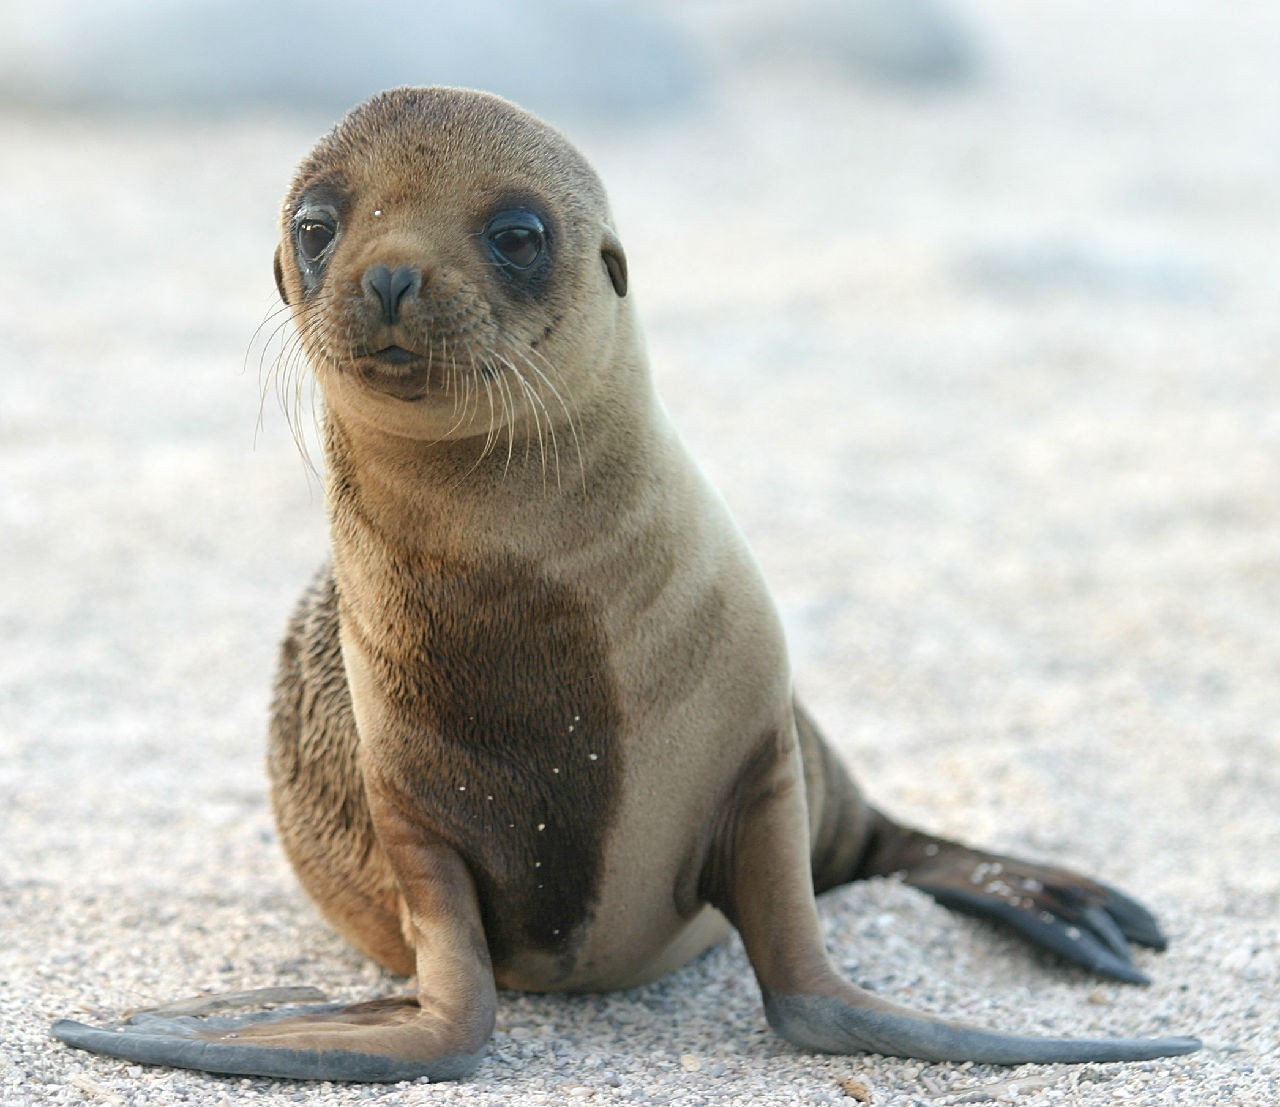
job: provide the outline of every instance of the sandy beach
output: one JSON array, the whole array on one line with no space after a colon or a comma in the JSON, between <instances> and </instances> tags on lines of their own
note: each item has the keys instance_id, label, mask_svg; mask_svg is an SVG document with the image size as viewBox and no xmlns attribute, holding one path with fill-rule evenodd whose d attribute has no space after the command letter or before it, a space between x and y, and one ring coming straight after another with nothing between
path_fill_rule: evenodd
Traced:
<instances>
[{"instance_id":1,"label":"sandy beach","mask_svg":"<svg viewBox=\"0 0 1280 1107\"><path fill-rule=\"evenodd\" d=\"M476 1076L457 1085L311 1086L132 1066L60 1047L46 1032L55 1017L96 1018L198 992L310 983L341 999L369 999L404 986L343 944L301 893L280 851L266 800L262 742L276 642L297 593L326 552L323 485L300 454L276 391L306 434L314 422L309 394L273 368L281 317L270 272L278 206L291 170L326 122L263 112L192 118L75 115L9 103L0 108L0 206L10 213L0 270L0 1104L414 1104L849 1104L855 1080L879 1107L985 1102L1272 1107L1280 1098L1280 85L1280 8L1138 1L1111 6L978 0L957 6L980 49L976 74L945 89L879 87L822 63L748 50L716 54L725 9L707 5L687 18L706 50L707 85L694 105L642 123L558 119L609 185L658 384L673 419L747 532L787 622L797 686L870 793L889 811L943 833L1092 871L1147 902L1168 929L1169 952L1138 954L1149 988L1097 981L890 880L849 887L821 899L830 949L851 980L916 1006L1019 1032L1201 1036L1201 1053L1136 1065L990 1067L802 1054L771 1034L736 939L650 987L604 997L501 995L496 1036Z\"/></svg>"}]
</instances>

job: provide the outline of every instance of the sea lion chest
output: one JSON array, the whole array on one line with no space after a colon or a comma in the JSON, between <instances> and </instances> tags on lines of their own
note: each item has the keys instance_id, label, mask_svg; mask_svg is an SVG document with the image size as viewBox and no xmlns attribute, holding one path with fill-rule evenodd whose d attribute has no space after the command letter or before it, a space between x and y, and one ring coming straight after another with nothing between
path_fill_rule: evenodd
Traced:
<instances>
[{"instance_id":1,"label":"sea lion chest","mask_svg":"<svg viewBox=\"0 0 1280 1107\"><path fill-rule=\"evenodd\" d=\"M360 731L385 782L391 784L423 827L452 844L468 862L475 879L494 964L532 952L547 955L566 972L599 893L607 834L617 808L622 772L620 703L598 620L585 597L510 557L482 562L430 557L392 565L372 590L359 586L360 593L379 597L375 615L366 603L346 603L339 583L344 646L358 713L377 717Z\"/></svg>"},{"instance_id":2,"label":"sea lion chest","mask_svg":"<svg viewBox=\"0 0 1280 1107\"><path fill-rule=\"evenodd\" d=\"M430 509L372 494L377 473L339 470L335 481L334 548L342 646L366 776L390 787L413 820L457 849L474 877L495 974L502 985L530 989L603 989L630 986L676 966L725 933L723 917L708 918L699 879L734 784L756 747L781 728L790 709L790 679L778 620L757 569L723 505L671 437L623 478L603 465L588 466L580 492L538 496L516 481L495 480L456 503L432 500Z\"/></svg>"}]
</instances>

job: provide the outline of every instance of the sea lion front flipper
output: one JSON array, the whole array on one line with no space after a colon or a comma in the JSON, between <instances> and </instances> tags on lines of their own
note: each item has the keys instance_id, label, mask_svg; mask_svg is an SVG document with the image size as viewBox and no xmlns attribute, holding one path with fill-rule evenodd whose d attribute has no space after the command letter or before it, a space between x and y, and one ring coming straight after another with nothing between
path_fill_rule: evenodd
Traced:
<instances>
[{"instance_id":1,"label":"sea lion front flipper","mask_svg":"<svg viewBox=\"0 0 1280 1107\"><path fill-rule=\"evenodd\" d=\"M968 1061L1002 1064L1144 1060L1194 1051L1201 1044L1194 1038L1124 1039L1079 1039L1041 1038L1004 1034L911 1011L850 984L837 974L825 951L813 896L803 769L794 736L772 736L745 767L718 833L704 882L710 900L737 926L761 988L769 1023L780 1035L805 1048L837 1053L872 1052L931 1061Z\"/></svg>"},{"instance_id":2,"label":"sea lion front flipper","mask_svg":"<svg viewBox=\"0 0 1280 1107\"><path fill-rule=\"evenodd\" d=\"M52 1034L66 1044L130 1061L241 1075L341 1081L397 1081L426 1077L434 1081L459 1079L474 1070L494 1026L496 990L472 878L459 855L418 826L409 834L391 804L374 804L380 837L393 861L404 901L405 928L416 952L419 994L347 1006L330 1004L232 1017L159 1014L143 1011L121 1024L97 1028L65 1019L54 1024Z\"/></svg>"},{"instance_id":3,"label":"sea lion front flipper","mask_svg":"<svg viewBox=\"0 0 1280 1107\"><path fill-rule=\"evenodd\" d=\"M406 996L347 1006L328 1004L283 1009L240 1016L162 1016L141 1012L120 1023L97 1027L66 1019L55 1022L50 1033L67 1045L137 1063L166 1065L224 1074L316 1080L387 1082L427 1077L434 1081L460 1079L474 1070L482 1050L429 1056L429 1046L436 1046L416 997Z\"/></svg>"}]
</instances>

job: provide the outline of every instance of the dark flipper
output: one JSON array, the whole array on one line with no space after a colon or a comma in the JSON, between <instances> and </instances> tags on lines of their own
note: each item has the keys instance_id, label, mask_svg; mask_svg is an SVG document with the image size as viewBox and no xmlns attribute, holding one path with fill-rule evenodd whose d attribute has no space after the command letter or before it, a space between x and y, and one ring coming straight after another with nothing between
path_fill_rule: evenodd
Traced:
<instances>
[{"instance_id":1,"label":"dark flipper","mask_svg":"<svg viewBox=\"0 0 1280 1107\"><path fill-rule=\"evenodd\" d=\"M1105 894L1105 908L1126 939L1136 944L1159 951L1167 949L1167 940L1154 917L1144 906L1117 889L1100 881L1094 881L1095 886Z\"/></svg>"},{"instance_id":2,"label":"dark flipper","mask_svg":"<svg viewBox=\"0 0 1280 1107\"><path fill-rule=\"evenodd\" d=\"M910 883L931 894L940 904L958 911L1006 925L1030 942L1103 976L1129 983L1146 984L1150 982L1148 977L1134 966L1120 927L1103 906L1064 909L1064 914L1026 907L976 890L955 888L908 879Z\"/></svg>"},{"instance_id":3,"label":"dark flipper","mask_svg":"<svg viewBox=\"0 0 1280 1107\"><path fill-rule=\"evenodd\" d=\"M1144 911L1122 896L1111 906L1103 889L1072 874L998 858L898 827L858 801L831 810L832 789L821 793L827 810L815 810L805 799L815 794L815 762L800 763L812 739L801 732L798 751L785 734L770 736L747 766L732 801L732 811L715 846L707 878L708 896L736 925L759 981L771 1027L800 1047L835 1053L871 1052L936 1061L967 1061L1004 1064L1143 1060L1192 1052L1201 1044L1194 1038L1110 1039L1037 1038L997 1032L909 1010L846 982L837 974L825 951L811 882L833 876L842 847L824 840L827 833L853 828L860 833L860 861L845 879L905 870L906 879L953 896L957 904L979 900L985 914L998 915L991 905L1003 905L1034 921L1035 914L992 885L1001 875L1042 881L1044 888L1018 886L1018 899L1036 894L1037 909L1053 907L1047 934L1031 935L1052 948L1063 937L1078 958L1078 945L1067 932L1068 926L1090 935L1092 956L1114 971L1129 934L1150 940L1159 934ZM811 851L809 836L815 822L819 828Z\"/></svg>"},{"instance_id":4,"label":"dark flipper","mask_svg":"<svg viewBox=\"0 0 1280 1107\"><path fill-rule=\"evenodd\" d=\"M1163 950L1167 942L1149 911L1116 889L1062 868L979 851L954 842L900 826L881 816L876 827L874 847L864 860L861 875L900 873L905 882L926 892L947 907L1010 927L1029 942L1101 975L1129 983L1148 984L1148 978L1134 966L1128 942Z\"/></svg>"},{"instance_id":5,"label":"dark flipper","mask_svg":"<svg viewBox=\"0 0 1280 1107\"><path fill-rule=\"evenodd\" d=\"M804 768L812 847L810 860L815 889L820 892L854 880L896 874L950 908L1008 926L1026 940L1101 975L1126 982L1145 983L1149 980L1133 964L1128 942L1163 951L1167 943L1152 915L1139 903L1110 886L1065 869L981 851L898 824L867 803L809 715L797 703L795 719Z\"/></svg>"},{"instance_id":6,"label":"dark flipper","mask_svg":"<svg viewBox=\"0 0 1280 1107\"><path fill-rule=\"evenodd\" d=\"M832 1053L862 1051L933 1061L968 1061L995 1064L1120 1062L1145 1060L1194 1052L1202 1044L1195 1038L1177 1037L1145 1039L1079 1039L1041 1038L1002 1034L973 1027L937 1021L903 1011L886 1010L831 996L790 995L772 997L765 1003L768 1022L780 1035L805 1048Z\"/></svg>"},{"instance_id":7,"label":"dark flipper","mask_svg":"<svg viewBox=\"0 0 1280 1107\"><path fill-rule=\"evenodd\" d=\"M472 877L457 852L406 818L391 791L379 782L369 788L373 817L397 875L416 958L419 995L390 998L352 1006L320 1005L239 1016L208 1015L227 1006L228 1001L265 1000L279 991L186 1001L138 1013L123 1023L97 1028L66 1019L53 1024L52 1035L68 1045L139 1063L160 1064L226 1074L342 1081L396 1081L427 1077L434 1081L459 1079L473 1070L493 1029L496 1009L496 989Z\"/></svg>"},{"instance_id":8,"label":"dark flipper","mask_svg":"<svg viewBox=\"0 0 1280 1107\"><path fill-rule=\"evenodd\" d=\"M64 1019L53 1024L52 1035L68 1045L133 1062L196 1069L215 1073L314 1080L387 1082L427 1077L434 1081L459 1079L470 1073L479 1062L483 1050L431 1056L435 1045L432 1023L412 996L351 1006L324 1004L240 1016L172 1017L142 1012L123 1022L102 1028Z\"/></svg>"}]
</instances>

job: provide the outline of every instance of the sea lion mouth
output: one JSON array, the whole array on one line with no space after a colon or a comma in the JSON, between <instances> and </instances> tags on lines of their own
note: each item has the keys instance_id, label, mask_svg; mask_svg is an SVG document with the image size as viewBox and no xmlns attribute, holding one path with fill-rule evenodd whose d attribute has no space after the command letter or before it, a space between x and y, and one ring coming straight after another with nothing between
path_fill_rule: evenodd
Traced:
<instances>
[{"instance_id":1,"label":"sea lion mouth","mask_svg":"<svg viewBox=\"0 0 1280 1107\"><path fill-rule=\"evenodd\" d=\"M354 367L361 381L372 389L401 400L412 401L423 397L431 386L431 359L411 350L394 344L355 358Z\"/></svg>"},{"instance_id":2,"label":"sea lion mouth","mask_svg":"<svg viewBox=\"0 0 1280 1107\"><path fill-rule=\"evenodd\" d=\"M410 364L415 361L423 360L421 355L413 351L397 345L391 345L374 352L371 356L386 365L402 366Z\"/></svg>"}]
</instances>

